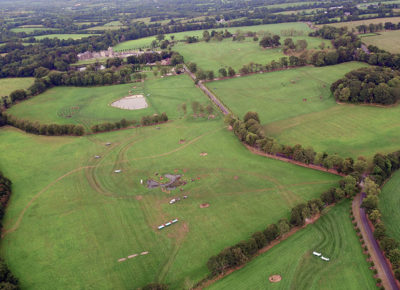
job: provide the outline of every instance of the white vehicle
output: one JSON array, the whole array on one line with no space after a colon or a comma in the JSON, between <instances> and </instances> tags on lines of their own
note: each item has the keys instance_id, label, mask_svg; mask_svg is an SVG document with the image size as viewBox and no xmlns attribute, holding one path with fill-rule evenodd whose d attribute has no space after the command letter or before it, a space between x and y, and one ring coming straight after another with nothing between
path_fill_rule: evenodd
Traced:
<instances>
[{"instance_id":1,"label":"white vehicle","mask_svg":"<svg viewBox=\"0 0 400 290\"><path fill-rule=\"evenodd\" d=\"M171 199L173 200L170 200L169 204L174 204L176 201L176 199Z\"/></svg>"},{"instance_id":2,"label":"white vehicle","mask_svg":"<svg viewBox=\"0 0 400 290\"><path fill-rule=\"evenodd\" d=\"M119 169L114 171L115 173L119 173L123 171Z\"/></svg>"},{"instance_id":3,"label":"white vehicle","mask_svg":"<svg viewBox=\"0 0 400 290\"><path fill-rule=\"evenodd\" d=\"M330 261L330 259L323 256L321 256L321 259L325 261Z\"/></svg>"},{"instance_id":4,"label":"white vehicle","mask_svg":"<svg viewBox=\"0 0 400 290\"><path fill-rule=\"evenodd\" d=\"M313 251L313 255L318 256L316 257L320 257L322 254L318 252Z\"/></svg>"},{"instance_id":5,"label":"white vehicle","mask_svg":"<svg viewBox=\"0 0 400 290\"><path fill-rule=\"evenodd\" d=\"M101 157L99 155L95 155L95 158L98 159Z\"/></svg>"},{"instance_id":6,"label":"white vehicle","mask_svg":"<svg viewBox=\"0 0 400 290\"><path fill-rule=\"evenodd\" d=\"M106 146L110 146L111 144L112 143L108 142L107 141Z\"/></svg>"}]
</instances>

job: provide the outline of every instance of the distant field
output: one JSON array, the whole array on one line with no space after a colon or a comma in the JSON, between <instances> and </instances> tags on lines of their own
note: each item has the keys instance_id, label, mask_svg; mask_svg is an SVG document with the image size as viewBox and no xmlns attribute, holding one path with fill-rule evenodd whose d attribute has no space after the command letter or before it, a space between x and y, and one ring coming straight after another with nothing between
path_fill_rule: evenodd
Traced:
<instances>
[{"instance_id":1,"label":"distant field","mask_svg":"<svg viewBox=\"0 0 400 290\"><path fill-rule=\"evenodd\" d=\"M392 53L400 53L400 30L393 30L395 31L390 31L380 32L372 36L368 36L362 37L362 41L367 45L374 45L382 49Z\"/></svg>"},{"instance_id":2,"label":"distant field","mask_svg":"<svg viewBox=\"0 0 400 290\"><path fill-rule=\"evenodd\" d=\"M4 172L13 182L13 192L4 221L4 229L9 232L1 241L1 254L20 281L22 289L77 289L85 286L94 289L136 289L150 282L158 281L169 284L170 289L188 289L208 274L206 261L224 248L248 237L255 231L264 229L268 224L289 215L289 209L297 203L316 197L339 181L339 177L254 155L247 150L225 126L221 120L185 118L160 125L158 131L154 126L82 137L51 137L30 135L9 127L0 129L0 163ZM158 189L151 190L140 184L140 179L160 179L158 174L175 173L184 175L187 185L168 194ZM156 226L178 217L178 223L160 232ZM174 205L167 204L170 198L186 195L190 196ZM120 262L116 260L145 251L150 253ZM173 91L162 101L166 104L176 98ZM210 203L210 208L199 208L201 203ZM94 154L100 154L102 159L93 159ZM117 169L123 169L119 175L112 172ZM206 100L205 96L198 96L198 101ZM207 152L207 156L200 156L200 152ZM105 142L112 142L111 146L105 146ZM337 252L330 252L334 258Z\"/></svg>"},{"instance_id":3,"label":"distant field","mask_svg":"<svg viewBox=\"0 0 400 290\"><path fill-rule=\"evenodd\" d=\"M382 215L382 219L387 229L389 236L395 238L396 240L400 240L400 213L399 209L400 207L400 171L396 171L387 183L385 184L379 197L380 202L379 205Z\"/></svg>"},{"instance_id":4,"label":"distant field","mask_svg":"<svg viewBox=\"0 0 400 290\"><path fill-rule=\"evenodd\" d=\"M319 8L315 8L311 9L306 9L294 10L284 11L273 13L276 14L290 15L293 14L300 14L304 13L307 14L311 14L315 11L322 10L320 11L324 11L327 9Z\"/></svg>"},{"instance_id":5,"label":"distant field","mask_svg":"<svg viewBox=\"0 0 400 290\"><path fill-rule=\"evenodd\" d=\"M20 27L18 28L12 28L10 31L17 33L19 32L32 33L35 31L54 30L58 30L55 28L37 27Z\"/></svg>"},{"instance_id":6,"label":"distant field","mask_svg":"<svg viewBox=\"0 0 400 290\"><path fill-rule=\"evenodd\" d=\"M172 48L183 56L186 62L193 62L197 63L198 67L205 70L214 70L216 77L218 74L218 69L222 67L228 68L230 66L237 70L238 70L245 64L252 62L257 63L266 64L274 60L278 61L282 57L286 56L280 48L276 49L264 49L259 46L259 41L253 41L252 38L246 38L247 41L239 42L228 39L221 41L200 42L192 44L180 43ZM301 39L305 39L308 44L308 49L319 49L318 47L323 41L327 48L331 46L330 42L322 39L310 37L306 36L291 37L294 42ZM286 37L282 36L281 40L282 44Z\"/></svg>"},{"instance_id":7,"label":"distant field","mask_svg":"<svg viewBox=\"0 0 400 290\"><path fill-rule=\"evenodd\" d=\"M259 112L261 120L265 127L267 135L274 137L282 144L301 144L305 146L311 146L317 151L326 151L330 153L337 153L342 156L349 156L356 157L360 155L371 157L377 152L385 152L397 150L400 142L400 106L385 108L357 105L337 105L330 92L330 84L349 71L366 65L354 62L320 68L306 67L298 69L261 74L208 83L207 86L235 113L242 117L247 111L252 110Z\"/></svg>"},{"instance_id":8,"label":"distant field","mask_svg":"<svg viewBox=\"0 0 400 290\"><path fill-rule=\"evenodd\" d=\"M36 40L40 40L46 38L57 38L61 40L73 39L74 40L81 39L87 37L93 36L96 35L100 35L98 34L47 34L49 35L45 35L37 36L35 38Z\"/></svg>"},{"instance_id":9,"label":"distant field","mask_svg":"<svg viewBox=\"0 0 400 290\"><path fill-rule=\"evenodd\" d=\"M362 289L376 289L375 280L360 246L358 239L348 216L348 211L350 203L346 201L332 208L313 225L308 226L255 259L239 270L217 282L207 289L318 289L351 289L355 290ZM326 262L312 255L313 251L321 252L324 256L329 257L332 261ZM279 282L274 284L269 282L268 277L278 273L283 279Z\"/></svg>"},{"instance_id":10,"label":"distant field","mask_svg":"<svg viewBox=\"0 0 400 290\"><path fill-rule=\"evenodd\" d=\"M282 30L293 29L300 31L304 31L304 37L311 31L309 27L304 23L297 22L295 23L288 23L272 24L252 26L236 27L231 27L226 29L232 33L234 33L238 30L245 31L243 32L250 31L254 32L263 31L268 31L277 34L281 32ZM144 38L122 42L113 47L115 51L121 50L128 49L149 48L152 42L157 37L153 36ZM165 35L168 40L172 34L175 38L175 40L184 40L186 36L198 36L200 39L204 30L197 30L193 31L188 31L176 33L168 34ZM219 31L225 29L214 29ZM213 29L209 29L210 32Z\"/></svg>"},{"instance_id":11,"label":"distant field","mask_svg":"<svg viewBox=\"0 0 400 290\"><path fill-rule=\"evenodd\" d=\"M105 30L118 30L122 28L126 28L126 26L123 26L121 22L119 21L113 21L108 23L107 23L101 26L97 26L86 29L86 30L90 31Z\"/></svg>"},{"instance_id":12,"label":"distant field","mask_svg":"<svg viewBox=\"0 0 400 290\"><path fill-rule=\"evenodd\" d=\"M186 75L181 75L159 79L147 80L143 83L134 83L119 85L96 87L57 87L50 89L44 93L12 107L8 112L20 118L45 123L51 123L66 124L75 123L82 124L88 127L103 122L113 122L121 120L123 118L130 120L134 119L139 121L142 116L158 113L166 112L170 119L176 119L184 115L179 108L181 104L186 102L188 107L188 111L191 112L191 102L198 99L204 103L208 103L207 99L203 96L202 92L195 87L191 79ZM124 110L115 108L110 106L112 102L129 95L129 90L134 94L141 94L145 95L149 108L138 110Z\"/></svg>"},{"instance_id":13,"label":"distant field","mask_svg":"<svg viewBox=\"0 0 400 290\"><path fill-rule=\"evenodd\" d=\"M388 22L396 23L396 24L400 22L400 17L389 17L385 18L379 18L362 20L347 22L342 22L329 24L330 26L339 27L348 27L349 30L356 29L357 26L364 24L368 25L372 23L372 24L376 24ZM317 25L317 27L321 27L324 25Z\"/></svg>"},{"instance_id":14,"label":"distant field","mask_svg":"<svg viewBox=\"0 0 400 290\"><path fill-rule=\"evenodd\" d=\"M0 96L7 96L12 92L18 89L26 89L32 85L34 81L34 78L4 78L0 79Z\"/></svg>"}]
</instances>

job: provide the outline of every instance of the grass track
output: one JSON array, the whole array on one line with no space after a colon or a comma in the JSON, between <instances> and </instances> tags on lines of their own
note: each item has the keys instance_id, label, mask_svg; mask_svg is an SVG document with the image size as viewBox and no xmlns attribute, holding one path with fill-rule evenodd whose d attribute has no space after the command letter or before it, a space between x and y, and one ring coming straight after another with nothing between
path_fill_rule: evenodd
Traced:
<instances>
[{"instance_id":1,"label":"grass track","mask_svg":"<svg viewBox=\"0 0 400 290\"><path fill-rule=\"evenodd\" d=\"M368 269L368 264L365 260L360 244L352 227L348 214L349 202L345 201L331 209L318 221L295 234L252 261L246 266L212 285L209 289L355 289L376 289L372 271ZM319 251L332 260L327 263L312 255L312 251ZM282 276L281 282L273 284L268 281L268 276L278 274Z\"/></svg>"}]
</instances>

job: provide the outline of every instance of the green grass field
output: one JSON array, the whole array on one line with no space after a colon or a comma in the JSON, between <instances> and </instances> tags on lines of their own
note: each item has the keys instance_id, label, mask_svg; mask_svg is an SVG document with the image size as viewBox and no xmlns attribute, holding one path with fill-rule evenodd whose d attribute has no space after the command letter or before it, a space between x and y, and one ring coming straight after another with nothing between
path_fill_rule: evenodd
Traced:
<instances>
[{"instance_id":1,"label":"green grass field","mask_svg":"<svg viewBox=\"0 0 400 290\"><path fill-rule=\"evenodd\" d=\"M373 45L392 53L400 53L400 33L399 29L394 31L390 31L380 32L375 35L364 37L362 39L363 43L367 45Z\"/></svg>"},{"instance_id":2,"label":"green grass field","mask_svg":"<svg viewBox=\"0 0 400 290\"><path fill-rule=\"evenodd\" d=\"M245 149L232 133L225 128L221 120L213 120L188 118L161 125L159 130L148 127L82 137L50 137L29 135L12 128L0 128L0 163L5 175L13 180L13 192L4 222L5 236L1 241L1 253L25 289L78 289L83 286L95 289L135 289L153 281L168 283L172 289L188 288L207 275L206 260L224 248L250 236L255 231L263 229L267 224L289 215L289 209L297 203L319 196L323 191L337 183L337 176L304 168L254 155ZM168 194L158 189L149 190L140 184L140 179L159 178L155 174L175 173L182 174L188 182L183 191L176 190ZM162 231L157 231L157 226L174 218L180 219L178 223ZM150 254L121 262L116 260L144 251ZM173 205L168 204L169 199L186 194L190 197ZM198 206L203 203L209 203L211 207L202 209ZM123 169L119 175L112 172L116 169ZM102 159L93 159L95 154L101 155ZM200 156L200 152L207 152L208 156ZM112 142L112 146L106 147L105 142Z\"/></svg>"},{"instance_id":3,"label":"green grass field","mask_svg":"<svg viewBox=\"0 0 400 290\"><path fill-rule=\"evenodd\" d=\"M105 25L91 27L85 30L92 31L96 31L113 30L118 30L122 28L127 28L119 21L111 21L111 22L104 24Z\"/></svg>"},{"instance_id":4,"label":"green grass field","mask_svg":"<svg viewBox=\"0 0 400 290\"><path fill-rule=\"evenodd\" d=\"M18 89L26 89L32 85L34 81L34 78L28 78L4 78L0 79L0 96L7 96L12 92Z\"/></svg>"},{"instance_id":5,"label":"green grass field","mask_svg":"<svg viewBox=\"0 0 400 290\"><path fill-rule=\"evenodd\" d=\"M330 153L337 153L342 156L361 156L371 157L378 152L390 152L396 150L400 141L400 136L398 129L400 125L400 106L384 108L356 105L337 105L329 89L332 82L340 78L348 71L364 66L364 64L353 62L339 65L319 68L308 67L243 77L208 83L207 85L232 111L242 117L247 111L252 110L259 112L261 120L265 127L267 135L274 137L283 144L300 144L313 147L317 151L326 151Z\"/></svg>"},{"instance_id":6,"label":"green grass field","mask_svg":"<svg viewBox=\"0 0 400 290\"><path fill-rule=\"evenodd\" d=\"M381 211L382 215L382 219L387 229L388 235L398 240L400 239L400 214L399 210L400 202L400 171L396 171L393 175L389 181L385 184L379 197L379 207Z\"/></svg>"},{"instance_id":7,"label":"green grass field","mask_svg":"<svg viewBox=\"0 0 400 290\"><path fill-rule=\"evenodd\" d=\"M231 33L235 33L238 29L244 32L250 31L254 32L265 31L276 34L279 34L282 30L293 29L300 31L304 31L305 38L311 30L305 23L297 22L292 23L288 23L272 24L252 26L234 27L227 28ZM149 48L152 41L156 39L154 36L144 38L122 42L113 47L115 51L130 49ZM184 40L186 36L196 36L201 38L204 30L196 30L194 31L188 31L176 33L168 34L165 35L166 39L170 39L171 34L175 37L175 40ZM215 30L225 30L223 29L217 29ZM210 32L213 29L209 29Z\"/></svg>"},{"instance_id":8,"label":"green grass field","mask_svg":"<svg viewBox=\"0 0 400 290\"><path fill-rule=\"evenodd\" d=\"M73 39L74 40L81 39L87 37L93 36L99 34L47 34L49 35L45 35L37 36L35 38L36 40L40 40L46 38L57 38L61 40Z\"/></svg>"},{"instance_id":9,"label":"green grass field","mask_svg":"<svg viewBox=\"0 0 400 290\"><path fill-rule=\"evenodd\" d=\"M239 70L243 65L251 62L265 64L269 63L273 60L277 61L282 57L286 56L280 48L276 49L264 49L259 46L259 41L253 41L252 38L247 38L246 41L239 42L228 39L221 41L200 42L192 44L180 43L172 48L184 57L185 62L193 62L197 63L198 67L204 70L213 70L216 76L218 75L218 69L222 67L228 68L230 66L237 70ZM301 39L305 39L308 43L308 49L317 49L320 44L324 42L327 48L331 45L329 41L306 36L291 37L294 42ZM286 37L282 36L281 40L282 44Z\"/></svg>"},{"instance_id":10,"label":"green grass field","mask_svg":"<svg viewBox=\"0 0 400 290\"><path fill-rule=\"evenodd\" d=\"M139 120L143 116L158 113L166 112L170 119L176 119L184 115L180 108L183 103L187 103L188 111L191 111L191 102L198 99L205 104L207 100L203 95L201 91L197 89L190 78L186 75L182 75L171 77L151 79L147 80L143 83L134 83L119 85L96 87L57 87L50 89L44 93L14 106L8 111L11 115L28 120L44 123L71 124L69 123L82 124L87 127L102 122L113 122L118 121L125 117L128 120ZM129 90L133 94L143 94L149 106L145 109L135 110L125 110L116 108L109 106L112 102L129 95Z\"/></svg>"},{"instance_id":11,"label":"green grass field","mask_svg":"<svg viewBox=\"0 0 400 290\"><path fill-rule=\"evenodd\" d=\"M352 28L356 30L356 27L363 24L368 25L372 23L372 24L376 24L388 22L396 23L396 24L400 22L400 17L388 17L384 18L380 18L370 19L361 20L346 22L333 23L329 24L330 26L341 27L347 27L351 32ZM317 27L321 27L324 25L317 25ZM387 3L389 2L384 2Z\"/></svg>"},{"instance_id":12,"label":"green grass field","mask_svg":"<svg viewBox=\"0 0 400 290\"><path fill-rule=\"evenodd\" d=\"M375 280L360 246L359 242L348 216L348 210L350 203L346 201L332 208L313 225L310 225L255 259L239 270L212 285L209 289L312 289L376 289ZM321 252L324 256L329 257L332 261L326 262L312 255L313 251ZM268 277L275 274L281 275L282 279L279 283L270 283Z\"/></svg>"},{"instance_id":13,"label":"green grass field","mask_svg":"<svg viewBox=\"0 0 400 290\"><path fill-rule=\"evenodd\" d=\"M16 28L12 28L10 31L17 33L22 32L24 32L28 34L32 33L36 31L53 30L58 30L55 28L37 27L18 27Z\"/></svg>"}]
</instances>

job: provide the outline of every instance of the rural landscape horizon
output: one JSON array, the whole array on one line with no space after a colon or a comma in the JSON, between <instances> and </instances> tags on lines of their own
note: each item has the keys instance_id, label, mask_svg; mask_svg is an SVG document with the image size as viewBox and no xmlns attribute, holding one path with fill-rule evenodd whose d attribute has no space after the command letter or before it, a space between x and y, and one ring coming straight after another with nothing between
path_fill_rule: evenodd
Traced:
<instances>
[{"instance_id":1,"label":"rural landscape horizon","mask_svg":"<svg viewBox=\"0 0 400 290\"><path fill-rule=\"evenodd\" d=\"M352 289L400 289L400 0L309 1L305 0L183 0L145 1L67 0L0 0L0 289L131 289L154 290L179 289Z\"/></svg>"}]
</instances>

